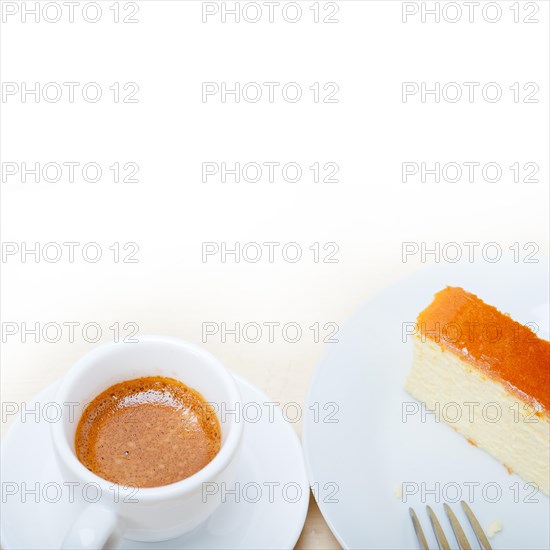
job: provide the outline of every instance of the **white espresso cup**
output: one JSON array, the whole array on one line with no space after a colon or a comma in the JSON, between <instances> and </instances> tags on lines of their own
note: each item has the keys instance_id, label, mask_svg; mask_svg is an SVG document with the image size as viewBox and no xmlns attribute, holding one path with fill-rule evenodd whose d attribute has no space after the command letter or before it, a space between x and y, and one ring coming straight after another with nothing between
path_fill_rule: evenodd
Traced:
<instances>
[{"instance_id":1,"label":"white espresso cup","mask_svg":"<svg viewBox=\"0 0 550 550\"><path fill-rule=\"evenodd\" d=\"M241 400L237 384L228 370L213 356L197 346L175 338L156 336L140 337L137 343L113 343L100 346L81 358L68 372L61 381L56 394L56 402L62 404L63 415L60 421L52 424L51 433L56 456L64 481L81 485L92 484L100 491L101 497L97 502L87 503L65 536L63 548L81 548L98 549L114 545L119 537L148 542L167 540L187 533L207 519L222 501L204 498L204 487L214 484L233 484L235 480L239 447L242 437L243 425L235 414L219 416L222 438L220 450L210 463L190 477L168 485L150 488L130 488L117 485L98 476L86 468L77 458L74 443L76 429L84 407L103 391L117 383L145 376L162 376L176 379L201 393L205 400L216 409L216 405L235 411Z\"/></svg>"}]
</instances>

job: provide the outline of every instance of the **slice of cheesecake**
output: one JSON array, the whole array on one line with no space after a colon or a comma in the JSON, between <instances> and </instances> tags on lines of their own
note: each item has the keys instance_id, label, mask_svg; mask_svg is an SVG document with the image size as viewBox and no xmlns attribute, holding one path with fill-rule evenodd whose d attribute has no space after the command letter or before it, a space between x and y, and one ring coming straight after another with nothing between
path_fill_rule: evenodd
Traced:
<instances>
[{"instance_id":1,"label":"slice of cheesecake","mask_svg":"<svg viewBox=\"0 0 550 550\"><path fill-rule=\"evenodd\" d=\"M511 472L515 472L547 494L550 490L550 343L537 337L535 333L462 288L448 287L435 295L433 302L418 316L414 340L414 357L413 366L406 383L406 389L412 396L421 401L441 419L465 436L469 442L485 450L502 463Z\"/></svg>"}]
</instances>

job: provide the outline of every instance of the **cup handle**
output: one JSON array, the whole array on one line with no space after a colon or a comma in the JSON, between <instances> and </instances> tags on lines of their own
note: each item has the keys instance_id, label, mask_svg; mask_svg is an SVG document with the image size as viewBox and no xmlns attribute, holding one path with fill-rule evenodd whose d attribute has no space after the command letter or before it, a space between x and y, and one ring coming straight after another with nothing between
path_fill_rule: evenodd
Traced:
<instances>
[{"instance_id":1,"label":"cup handle","mask_svg":"<svg viewBox=\"0 0 550 550\"><path fill-rule=\"evenodd\" d=\"M115 547L118 547L119 537L117 530L117 517L114 510L110 509L98 504L89 504L80 514L64 538L61 549L76 549L93 550L103 549L110 538Z\"/></svg>"}]
</instances>

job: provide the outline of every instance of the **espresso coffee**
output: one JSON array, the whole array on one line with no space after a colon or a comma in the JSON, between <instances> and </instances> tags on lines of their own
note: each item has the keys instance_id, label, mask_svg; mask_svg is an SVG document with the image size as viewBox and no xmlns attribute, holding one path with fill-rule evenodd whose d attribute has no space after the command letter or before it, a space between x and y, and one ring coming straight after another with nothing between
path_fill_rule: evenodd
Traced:
<instances>
[{"instance_id":1,"label":"espresso coffee","mask_svg":"<svg viewBox=\"0 0 550 550\"><path fill-rule=\"evenodd\" d=\"M115 384L96 397L84 410L76 430L75 448L78 459L92 472L105 479L118 484L143 488L166 485L189 477L204 467L215 457L221 446L221 428L215 412L199 393L174 379L162 377L144 377Z\"/></svg>"}]
</instances>

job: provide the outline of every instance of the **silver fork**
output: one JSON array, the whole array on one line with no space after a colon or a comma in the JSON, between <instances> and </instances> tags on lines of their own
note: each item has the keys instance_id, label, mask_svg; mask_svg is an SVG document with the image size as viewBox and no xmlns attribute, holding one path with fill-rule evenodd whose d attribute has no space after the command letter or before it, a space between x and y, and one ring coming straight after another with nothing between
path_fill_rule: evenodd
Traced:
<instances>
[{"instance_id":1,"label":"silver fork","mask_svg":"<svg viewBox=\"0 0 550 550\"><path fill-rule=\"evenodd\" d=\"M456 516L450 507L445 503L444 508L449 520L458 543L461 550L472 550L467 538ZM493 550L477 519L466 502L461 501L461 504L475 533L482 550ZM426 506L430 519L440 550L450 550L450 546L439 521L437 517L430 506ZM417 516L412 506L409 511L420 546L422 550L429 550L428 544Z\"/></svg>"}]
</instances>

